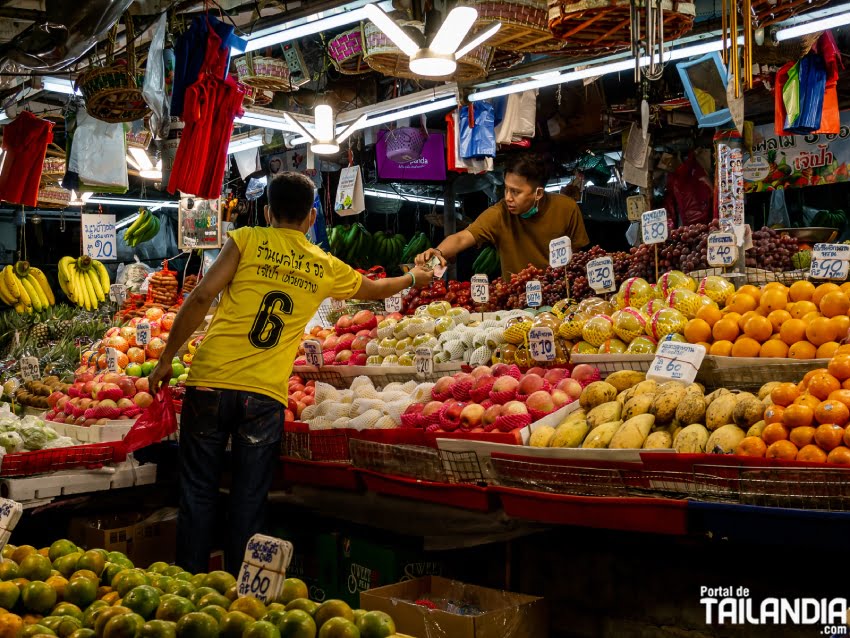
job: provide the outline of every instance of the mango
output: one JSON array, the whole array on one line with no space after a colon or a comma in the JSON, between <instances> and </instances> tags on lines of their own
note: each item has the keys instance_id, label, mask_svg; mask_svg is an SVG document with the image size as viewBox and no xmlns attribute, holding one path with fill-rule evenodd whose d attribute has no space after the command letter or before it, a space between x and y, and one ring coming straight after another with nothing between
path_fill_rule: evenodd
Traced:
<instances>
[{"instance_id":1,"label":"mango","mask_svg":"<svg viewBox=\"0 0 850 638\"><path fill-rule=\"evenodd\" d=\"M706 425L709 431L713 431L725 425L733 422L734 412L737 402L735 395L728 393L714 399L708 407L706 411Z\"/></svg>"},{"instance_id":2,"label":"mango","mask_svg":"<svg viewBox=\"0 0 850 638\"><path fill-rule=\"evenodd\" d=\"M555 431L554 435L549 443L549 447L570 448L577 448L581 445L590 430L590 428L585 420L578 420L560 425Z\"/></svg>"},{"instance_id":3,"label":"mango","mask_svg":"<svg viewBox=\"0 0 850 638\"><path fill-rule=\"evenodd\" d=\"M580 406L585 409L591 409L597 406L615 399L618 393L615 387L603 381L597 381L589 384L582 392L579 399Z\"/></svg>"},{"instance_id":4,"label":"mango","mask_svg":"<svg viewBox=\"0 0 850 638\"><path fill-rule=\"evenodd\" d=\"M533 431L529 439L529 445L532 447L548 447L555 434L555 428L551 426L545 426L540 426Z\"/></svg>"},{"instance_id":5,"label":"mango","mask_svg":"<svg viewBox=\"0 0 850 638\"><path fill-rule=\"evenodd\" d=\"M646 375L642 372L629 370L621 370L608 375L605 381L615 387L618 393L624 391L632 387L645 380Z\"/></svg>"},{"instance_id":6,"label":"mango","mask_svg":"<svg viewBox=\"0 0 850 638\"><path fill-rule=\"evenodd\" d=\"M747 430L746 435L748 437L752 436L761 438L762 433L766 426L765 421L761 420L754 424Z\"/></svg>"},{"instance_id":7,"label":"mango","mask_svg":"<svg viewBox=\"0 0 850 638\"><path fill-rule=\"evenodd\" d=\"M646 393L634 396L625 404L622 416L625 421L639 415L648 413L652 407L655 398L655 394Z\"/></svg>"},{"instance_id":8,"label":"mango","mask_svg":"<svg viewBox=\"0 0 850 638\"><path fill-rule=\"evenodd\" d=\"M686 392L684 396L677 407L675 417L678 422L686 424L699 423L703 422L706 412L706 405L704 395L691 392Z\"/></svg>"},{"instance_id":9,"label":"mango","mask_svg":"<svg viewBox=\"0 0 850 638\"><path fill-rule=\"evenodd\" d=\"M737 401L733 414L734 423L745 430L756 423L762 420L764 416L765 407L762 401L754 397Z\"/></svg>"},{"instance_id":10,"label":"mango","mask_svg":"<svg viewBox=\"0 0 850 638\"><path fill-rule=\"evenodd\" d=\"M610 401L597 406L591 410L587 415L587 420L588 426L592 429L604 423L619 420L622 415L622 407L618 401Z\"/></svg>"},{"instance_id":11,"label":"mango","mask_svg":"<svg viewBox=\"0 0 850 638\"><path fill-rule=\"evenodd\" d=\"M584 448L607 448L614 435L624 422L622 421L616 421L603 424L594 429L588 434L581 447Z\"/></svg>"},{"instance_id":12,"label":"mango","mask_svg":"<svg viewBox=\"0 0 850 638\"><path fill-rule=\"evenodd\" d=\"M705 450L707 453L718 454L733 454L738 445L745 437L745 432L736 425L731 424L727 424L714 431L709 438Z\"/></svg>"},{"instance_id":13,"label":"mango","mask_svg":"<svg viewBox=\"0 0 850 638\"><path fill-rule=\"evenodd\" d=\"M644 442L643 447L645 449L668 449L672 448L672 436L670 432L666 430L660 430L649 435Z\"/></svg>"},{"instance_id":14,"label":"mango","mask_svg":"<svg viewBox=\"0 0 850 638\"><path fill-rule=\"evenodd\" d=\"M614 449L632 449L641 448L657 418L651 414L645 414L634 417L623 423L614 435L609 443L609 448Z\"/></svg>"},{"instance_id":15,"label":"mango","mask_svg":"<svg viewBox=\"0 0 850 638\"><path fill-rule=\"evenodd\" d=\"M664 384L659 390L655 397L650 413L654 415L657 422L663 424L670 423L675 416L678 405L686 395L685 385L676 382L675 385Z\"/></svg>"},{"instance_id":16,"label":"mango","mask_svg":"<svg viewBox=\"0 0 850 638\"><path fill-rule=\"evenodd\" d=\"M691 424L681 430L674 439L673 446L677 453L688 454L701 453L705 452L705 447L709 438L709 434L707 428L700 424Z\"/></svg>"}]
</instances>

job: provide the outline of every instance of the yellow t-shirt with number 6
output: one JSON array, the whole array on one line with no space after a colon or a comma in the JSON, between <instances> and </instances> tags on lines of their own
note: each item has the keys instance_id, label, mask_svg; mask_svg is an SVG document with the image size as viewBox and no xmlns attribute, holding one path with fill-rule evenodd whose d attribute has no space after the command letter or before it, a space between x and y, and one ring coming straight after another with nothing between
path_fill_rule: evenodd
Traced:
<instances>
[{"instance_id":1,"label":"yellow t-shirt with number 6","mask_svg":"<svg viewBox=\"0 0 850 638\"><path fill-rule=\"evenodd\" d=\"M222 292L220 302L208 331L193 359L186 385L257 392L287 403L288 381L306 325L315 315L321 302L327 298L350 299L361 286L361 275L349 266L310 242L303 233L294 230L264 227L244 227L228 233L240 251L241 257L234 277Z\"/></svg>"}]
</instances>

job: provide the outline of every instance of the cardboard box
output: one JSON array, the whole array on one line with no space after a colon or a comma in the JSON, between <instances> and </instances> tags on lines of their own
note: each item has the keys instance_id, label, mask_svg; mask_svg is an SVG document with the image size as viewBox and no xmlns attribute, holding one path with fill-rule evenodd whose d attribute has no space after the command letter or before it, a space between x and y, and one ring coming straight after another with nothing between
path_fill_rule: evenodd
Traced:
<instances>
[{"instance_id":1,"label":"cardboard box","mask_svg":"<svg viewBox=\"0 0 850 638\"><path fill-rule=\"evenodd\" d=\"M433 576L428 576L364 592L360 595L360 607L369 611L378 610L389 614L393 617L398 632L421 638L432 636L445 636L453 638L547 638L549 634L548 617L545 602L542 598L485 588ZM483 613L475 615L464 615L441 610L433 610L413 603L419 599L444 600L477 606Z\"/></svg>"},{"instance_id":2,"label":"cardboard box","mask_svg":"<svg viewBox=\"0 0 850 638\"><path fill-rule=\"evenodd\" d=\"M134 564L145 567L156 561L174 563L176 556L176 509L166 508L156 512L145 518L140 514L113 515L101 518L97 517L79 518L72 519L69 531L69 538L77 544L88 549L98 548L124 553Z\"/></svg>"}]
</instances>

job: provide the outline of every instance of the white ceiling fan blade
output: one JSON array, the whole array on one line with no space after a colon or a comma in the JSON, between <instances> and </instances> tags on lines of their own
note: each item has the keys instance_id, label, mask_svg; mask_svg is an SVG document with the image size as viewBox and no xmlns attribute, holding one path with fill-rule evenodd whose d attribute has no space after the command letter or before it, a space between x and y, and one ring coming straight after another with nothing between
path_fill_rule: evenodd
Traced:
<instances>
[{"instance_id":1,"label":"white ceiling fan blade","mask_svg":"<svg viewBox=\"0 0 850 638\"><path fill-rule=\"evenodd\" d=\"M459 59L478 47L495 34L501 27L501 23L497 22L492 25L480 33L474 38L458 50L456 54L456 58Z\"/></svg>"},{"instance_id":2,"label":"white ceiling fan blade","mask_svg":"<svg viewBox=\"0 0 850 638\"><path fill-rule=\"evenodd\" d=\"M415 42L381 9L375 4L368 4L364 8L367 17L403 52L410 57L414 55L418 52L419 48Z\"/></svg>"},{"instance_id":3,"label":"white ceiling fan blade","mask_svg":"<svg viewBox=\"0 0 850 638\"><path fill-rule=\"evenodd\" d=\"M455 53L471 29L477 17L478 13L474 7L456 7L446 17L442 25L429 46L430 51L442 55L450 55Z\"/></svg>"},{"instance_id":4,"label":"white ceiling fan blade","mask_svg":"<svg viewBox=\"0 0 850 638\"><path fill-rule=\"evenodd\" d=\"M363 123L367 119L367 115L363 114L337 136L337 143L341 144L352 134L361 127Z\"/></svg>"},{"instance_id":5,"label":"white ceiling fan blade","mask_svg":"<svg viewBox=\"0 0 850 638\"><path fill-rule=\"evenodd\" d=\"M302 134L308 139L312 141L316 139L315 135L307 130L295 117L288 113L284 113L285 118L289 120L295 127L299 129Z\"/></svg>"}]
</instances>

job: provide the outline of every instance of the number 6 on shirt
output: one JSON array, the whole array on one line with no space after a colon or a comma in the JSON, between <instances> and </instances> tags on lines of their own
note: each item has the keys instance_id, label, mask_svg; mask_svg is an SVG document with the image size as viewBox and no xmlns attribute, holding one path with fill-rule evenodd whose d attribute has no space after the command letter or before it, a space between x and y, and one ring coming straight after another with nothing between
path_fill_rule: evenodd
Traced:
<instances>
[{"instance_id":1,"label":"number 6 on shirt","mask_svg":"<svg viewBox=\"0 0 850 638\"><path fill-rule=\"evenodd\" d=\"M249 342L258 349L267 349L275 347L279 340L285 325L283 321L275 312L277 306L283 314L291 315L293 311L293 303L291 298L287 293L280 291L271 291L264 296L249 335Z\"/></svg>"}]
</instances>

